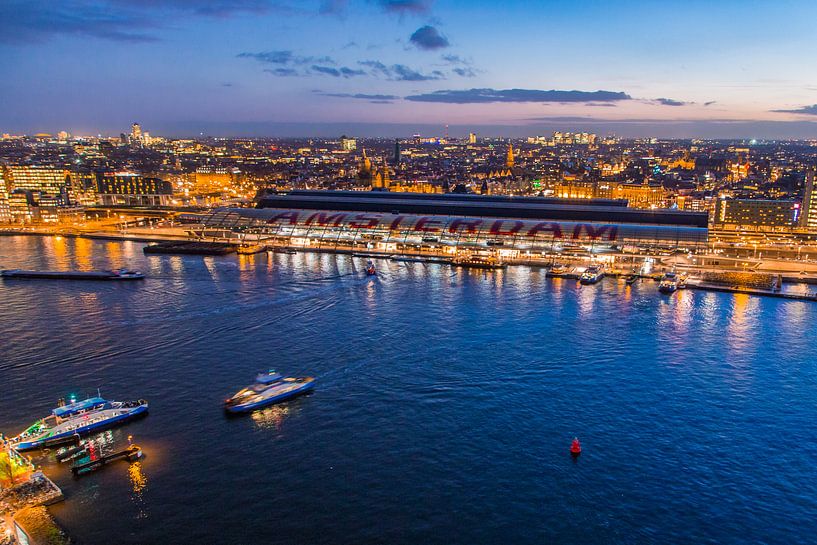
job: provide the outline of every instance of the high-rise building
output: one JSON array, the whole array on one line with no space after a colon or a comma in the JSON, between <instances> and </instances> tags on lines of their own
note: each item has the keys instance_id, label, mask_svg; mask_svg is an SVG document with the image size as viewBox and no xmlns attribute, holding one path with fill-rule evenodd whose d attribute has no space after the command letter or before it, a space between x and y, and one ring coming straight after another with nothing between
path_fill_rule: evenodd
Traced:
<instances>
[{"instance_id":1,"label":"high-rise building","mask_svg":"<svg viewBox=\"0 0 817 545\"><path fill-rule=\"evenodd\" d=\"M341 148L345 151L352 151L356 150L357 144L356 140L354 138L350 138L345 135L340 138Z\"/></svg>"},{"instance_id":2,"label":"high-rise building","mask_svg":"<svg viewBox=\"0 0 817 545\"><path fill-rule=\"evenodd\" d=\"M5 182L2 170L0 170L0 223L8 223L12 221L12 218L9 206L8 195L8 189Z\"/></svg>"},{"instance_id":3,"label":"high-rise building","mask_svg":"<svg viewBox=\"0 0 817 545\"><path fill-rule=\"evenodd\" d=\"M142 129L138 123L132 123L131 134L130 136L132 143L141 142L142 136Z\"/></svg>"},{"instance_id":4,"label":"high-rise building","mask_svg":"<svg viewBox=\"0 0 817 545\"><path fill-rule=\"evenodd\" d=\"M469 135L469 144L476 144L477 140L476 134L472 132L470 132Z\"/></svg>"},{"instance_id":5,"label":"high-rise building","mask_svg":"<svg viewBox=\"0 0 817 545\"><path fill-rule=\"evenodd\" d=\"M799 226L806 229L817 232L817 192L814 187L815 177L814 169L810 169L806 175L805 190Z\"/></svg>"},{"instance_id":6,"label":"high-rise building","mask_svg":"<svg viewBox=\"0 0 817 545\"><path fill-rule=\"evenodd\" d=\"M506 163L505 163L507 168L512 168L514 165L514 160L513 147L511 142L509 146L506 159Z\"/></svg>"},{"instance_id":7,"label":"high-rise building","mask_svg":"<svg viewBox=\"0 0 817 545\"><path fill-rule=\"evenodd\" d=\"M401 155L400 140L395 138L393 164L397 167L399 167L401 160Z\"/></svg>"},{"instance_id":8,"label":"high-rise building","mask_svg":"<svg viewBox=\"0 0 817 545\"><path fill-rule=\"evenodd\" d=\"M62 206L70 205L69 190L70 178L67 170L53 167L20 165L6 167L7 183L9 190L16 190L36 192L47 196L61 198Z\"/></svg>"}]
</instances>

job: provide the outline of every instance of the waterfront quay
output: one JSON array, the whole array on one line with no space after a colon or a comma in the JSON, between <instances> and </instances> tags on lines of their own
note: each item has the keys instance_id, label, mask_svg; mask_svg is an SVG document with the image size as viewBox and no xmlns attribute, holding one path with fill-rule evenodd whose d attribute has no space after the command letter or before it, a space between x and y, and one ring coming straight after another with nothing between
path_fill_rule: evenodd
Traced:
<instances>
[{"instance_id":1,"label":"waterfront quay","mask_svg":"<svg viewBox=\"0 0 817 545\"><path fill-rule=\"evenodd\" d=\"M64 497L62 490L26 457L20 454L4 439L0 437L0 515L0 544L27 543L34 545L59 545L68 542L64 532L56 523L46 507L63 501Z\"/></svg>"}]
</instances>

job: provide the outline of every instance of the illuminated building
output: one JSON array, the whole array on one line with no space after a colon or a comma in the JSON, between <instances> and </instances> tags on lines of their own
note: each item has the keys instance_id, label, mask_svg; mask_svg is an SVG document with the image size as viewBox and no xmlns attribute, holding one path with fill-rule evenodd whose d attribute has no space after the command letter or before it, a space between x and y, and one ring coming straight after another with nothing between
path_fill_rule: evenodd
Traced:
<instances>
[{"instance_id":1,"label":"illuminated building","mask_svg":"<svg viewBox=\"0 0 817 545\"><path fill-rule=\"evenodd\" d=\"M131 129L131 133L130 137L132 142L137 142L141 141L142 137L142 133L141 126L137 123L133 123Z\"/></svg>"},{"instance_id":2,"label":"illuminated building","mask_svg":"<svg viewBox=\"0 0 817 545\"><path fill-rule=\"evenodd\" d=\"M12 221L12 218L9 206L7 186L4 179L2 170L0 170L0 223L8 223Z\"/></svg>"},{"instance_id":3,"label":"illuminated building","mask_svg":"<svg viewBox=\"0 0 817 545\"><path fill-rule=\"evenodd\" d=\"M738 155L737 161L729 161L727 164L727 168L729 172L729 181L738 182L748 177L751 165L748 160L744 161L741 155Z\"/></svg>"},{"instance_id":4,"label":"illuminated building","mask_svg":"<svg viewBox=\"0 0 817 545\"><path fill-rule=\"evenodd\" d=\"M555 196L562 198L585 199L601 198L612 199L620 199L628 201L630 207L639 208L654 208L663 207L668 196L668 192L661 186L642 184L619 183L595 180L582 180L565 177L564 181L555 185L553 189Z\"/></svg>"},{"instance_id":5,"label":"illuminated building","mask_svg":"<svg viewBox=\"0 0 817 545\"><path fill-rule=\"evenodd\" d=\"M34 192L53 197L60 197L62 205L69 205L69 194L68 190L70 181L68 171L64 169L38 166L8 166L6 170L8 188L12 190L20 190Z\"/></svg>"},{"instance_id":6,"label":"illuminated building","mask_svg":"<svg viewBox=\"0 0 817 545\"><path fill-rule=\"evenodd\" d=\"M172 183L156 178L146 178L134 173L122 172L116 173L106 173L99 179L97 190L100 203L105 205L165 206L170 204L172 193Z\"/></svg>"},{"instance_id":7,"label":"illuminated building","mask_svg":"<svg viewBox=\"0 0 817 545\"><path fill-rule=\"evenodd\" d=\"M72 171L70 174L69 194L71 202L81 206L92 206L98 203L97 190L97 181L98 177L96 173L92 172L86 172Z\"/></svg>"},{"instance_id":8,"label":"illuminated building","mask_svg":"<svg viewBox=\"0 0 817 545\"><path fill-rule=\"evenodd\" d=\"M640 210L626 207L626 202L613 200L565 201L560 199L452 194L439 195L395 193L380 191L293 191L286 194L269 194L262 197L256 209L236 208L220 208L203 219L204 236L209 231L235 230L236 236L254 236L302 246L353 249L360 244L383 251L421 251L425 250L454 254L460 249L493 249L509 257L522 251L551 252L582 247L589 250L634 245L641 247L687 248L692 249L705 246L708 237L707 214L666 210Z\"/></svg>"},{"instance_id":9,"label":"illuminated building","mask_svg":"<svg viewBox=\"0 0 817 545\"><path fill-rule=\"evenodd\" d=\"M807 229L813 232L817 232L817 192L814 187L815 173L813 169L808 171L806 175L804 199L802 205L802 213L800 219L800 227Z\"/></svg>"},{"instance_id":10,"label":"illuminated building","mask_svg":"<svg viewBox=\"0 0 817 545\"><path fill-rule=\"evenodd\" d=\"M394 149L394 156L393 160L394 162L395 168L399 168L401 161L401 155L400 140L395 138Z\"/></svg>"},{"instance_id":11,"label":"illuminated building","mask_svg":"<svg viewBox=\"0 0 817 545\"><path fill-rule=\"evenodd\" d=\"M221 167L204 166L199 168L190 176L192 179L194 192L199 193L221 193L233 189L237 183L240 173L234 170Z\"/></svg>"},{"instance_id":12,"label":"illuminated building","mask_svg":"<svg viewBox=\"0 0 817 545\"><path fill-rule=\"evenodd\" d=\"M477 137L475 133L471 132L469 134L469 141L468 139L469 144L473 145L477 143Z\"/></svg>"},{"instance_id":13,"label":"illuminated building","mask_svg":"<svg viewBox=\"0 0 817 545\"><path fill-rule=\"evenodd\" d=\"M512 143L509 143L509 145L506 158L505 165L508 169L512 168L514 165L514 159L513 148Z\"/></svg>"},{"instance_id":14,"label":"illuminated building","mask_svg":"<svg viewBox=\"0 0 817 545\"><path fill-rule=\"evenodd\" d=\"M389 169L387 165L384 160L383 167L375 173L372 178L372 187L380 189L389 189L391 182Z\"/></svg>"},{"instance_id":15,"label":"illuminated building","mask_svg":"<svg viewBox=\"0 0 817 545\"><path fill-rule=\"evenodd\" d=\"M721 198L717 200L713 225L724 228L739 228L768 229L772 230L781 229L787 230L797 226L800 213L800 202L787 200L733 199Z\"/></svg>"},{"instance_id":16,"label":"illuminated building","mask_svg":"<svg viewBox=\"0 0 817 545\"><path fill-rule=\"evenodd\" d=\"M14 190L9 194L8 201L10 214L14 223L31 223L35 221L35 206L30 191L22 190Z\"/></svg>"},{"instance_id":17,"label":"illuminated building","mask_svg":"<svg viewBox=\"0 0 817 545\"><path fill-rule=\"evenodd\" d=\"M345 135L343 135L340 140L341 145L341 149L345 151L352 151L356 150L357 146L357 142L354 138L350 138Z\"/></svg>"}]
</instances>

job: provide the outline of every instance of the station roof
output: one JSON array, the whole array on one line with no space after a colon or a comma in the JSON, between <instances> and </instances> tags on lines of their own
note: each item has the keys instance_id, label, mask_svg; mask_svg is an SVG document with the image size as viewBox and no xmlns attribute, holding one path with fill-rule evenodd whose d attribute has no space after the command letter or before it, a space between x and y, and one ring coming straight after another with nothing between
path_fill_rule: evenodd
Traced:
<instances>
[{"instance_id":1,"label":"station roof","mask_svg":"<svg viewBox=\"0 0 817 545\"><path fill-rule=\"evenodd\" d=\"M639 209L626 207L626 201L605 199L564 199L533 197L489 196L457 194L422 194L416 193L337 191L293 191L288 193L266 194L260 200L256 208L296 209L326 211L361 212L375 212L391 214L402 214L510 218L540 220L552 220L684 226L706 228L708 224L708 214L704 212L692 212L664 209Z\"/></svg>"}]
</instances>

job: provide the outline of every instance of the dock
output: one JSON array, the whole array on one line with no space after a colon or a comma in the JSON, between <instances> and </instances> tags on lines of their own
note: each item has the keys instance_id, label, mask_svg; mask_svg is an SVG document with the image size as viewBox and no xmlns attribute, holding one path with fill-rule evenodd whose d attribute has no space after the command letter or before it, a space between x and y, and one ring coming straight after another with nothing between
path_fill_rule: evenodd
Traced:
<instances>
[{"instance_id":1,"label":"dock","mask_svg":"<svg viewBox=\"0 0 817 545\"><path fill-rule=\"evenodd\" d=\"M134 461L138 459L142 456L142 451L140 447L136 445L129 445L126 449L113 453L101 456L96 459L75 464L71 469L72 473L76 476L80 476L94 471L112 462L124 459L130 461Z\"/></svg>"},{"instance_id":2,"label":"dock","mask_svg":"<svg viewBox=\"0 0 817 545\"><path fill-rule=\"evenodd\" d=\"M809 301L817 301L817 294L808 293L804 294L786 292L762 289L750 287L721 285L703 282L692 282L688 281L686 285L686 289L709 291L760 296L772 297L792 300Z\"/></svg>"},{"instance_id":3,"label":"dock","mask_svg":"<svg viewBox=\"0 0 817 545\"><path fill-rule=\"evenodd\" d=\"M219 256L234 253L237 251L236 245L227 243L213 242L185 241L173 241L148 245L143 248L144 254L190 255L206 255Z\"/></svg>"}]
</instances>

